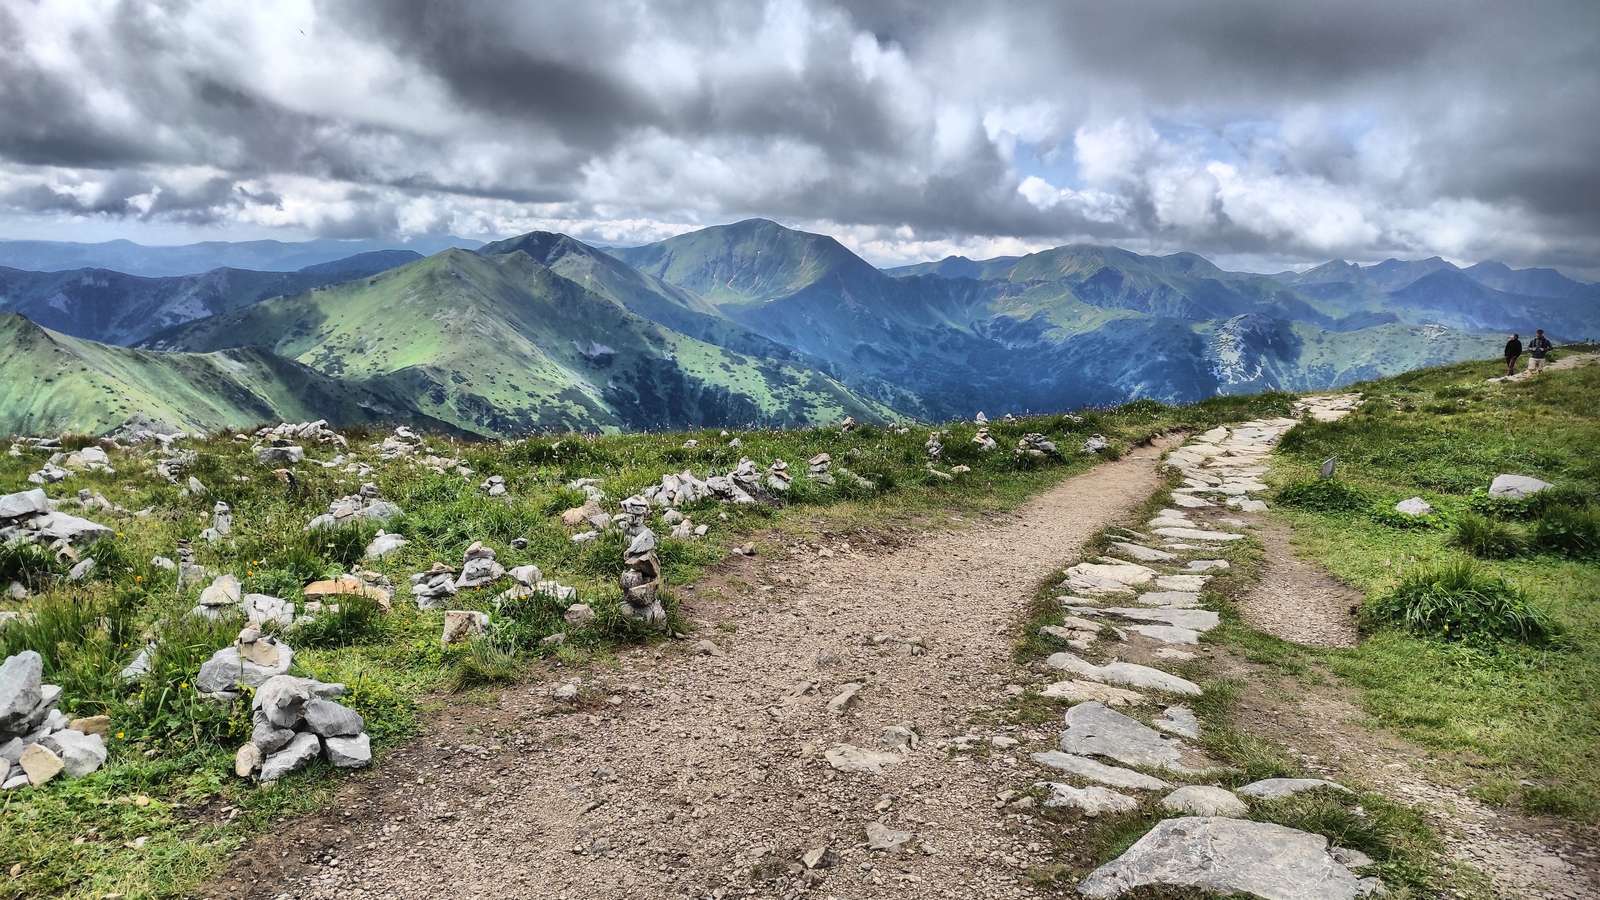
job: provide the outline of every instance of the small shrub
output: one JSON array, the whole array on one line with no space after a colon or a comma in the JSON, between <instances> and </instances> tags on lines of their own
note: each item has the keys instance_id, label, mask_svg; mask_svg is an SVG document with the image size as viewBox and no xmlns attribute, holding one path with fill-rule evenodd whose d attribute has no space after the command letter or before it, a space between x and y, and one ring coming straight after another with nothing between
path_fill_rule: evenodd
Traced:
<instances>
[{"instance_id":1,"label":"small shrub","mask_svg":"<svg viewBox=\"0 0 1600 900\"><path fill-rule=\"evenodd\" d=\"M1362 622L1368 629L1383 626L1397 627L1423 637L1483 644L1511 640L1540 645L1554 635L1555 627L1542 610L1532 604L1523 592L1507 581L1467 561L1413 572L1391 591L1365 603L1361 609Z\"/></svg>"},{"instance_id":2,"label":"small shrub","mask_svg":"<svg viewBox=\"0 0 1600 900\"><path fill-rule=\"evenodd\" d=\"M31 591L42 590L55 575L64 575L68 567L57 562L53 554L46 548L33 544L13 544L0 544L0 590L14 581L21 583Z\"/></svg>"},{"instance_id":3,"label":"small shrub","mask_svg":"<svg viewBox=\"0 0 1600 900\"><path fill-rule=\"evenodd\" d=\"M1376 503L1369 512L1369 516L1374 522L1387 527L1406 530L1430 529L1439 527L1440 523L1435 512L1420 516L1410 515L1396 510L1388 501Z\"/></svg>"},{"instance_id":4,"label":"small shrub","mask_svg":"<svg viewBox=\"0 0 1600 900\"><path fill-rule=\"evenodd\" d=\"M1593 558L1600 554L1600 507L1592 505L1581 507L1551 505L1544 509L1534 523L1532 545L1540 551L1576 558Z\"/></svg>"},{"instance_id":5,"label":"small shrub","mask_svg":"<svg viewBox=\"0 0 1600 900\"><path fill-rule=\"evenodd\" d=\"M1456 521L1453 532L1447 542L1451 546L1461 549L1480 559L1506 559L1516 557L1527 550L1527 540L1519 530L1507 524L1476 513L1467 512Z\"/></svg>"},{"instance_id":6,"label":"small shrub","mask_svg":"<svg viewBox=\"0 0 1600 900\"><path fill-rule=\"evenodd\" d=\"M1360 490L1336 479L1310 479L1291 482L1278 491L1276 499L1280 505L1321 513L1342 513L1363 512L1370 508L1372 501Z\"/></svg>"},{"instance_id":7,"label":"small shrub","mask_svg":"<svg viewBox=\"0 0 1600 900\"><path fill-rule=\"evenodd\" d=\"M357 519L340 525L316 528L304 533L303 540L306 548L319 557L344 567L352 566L363 558L365 549L379 529L378 523L367 519Z\"/></svg>"}]
</instances>

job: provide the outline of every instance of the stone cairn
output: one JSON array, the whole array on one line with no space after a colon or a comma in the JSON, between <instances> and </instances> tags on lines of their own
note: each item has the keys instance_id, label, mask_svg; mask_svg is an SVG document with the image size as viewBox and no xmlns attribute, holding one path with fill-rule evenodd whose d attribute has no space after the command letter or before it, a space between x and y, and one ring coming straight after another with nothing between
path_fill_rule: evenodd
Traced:
<instances>
[{"instance_id":1,"label":"stone cairn","mask_svg":"<svg viewBox=\"0 0 1600 900\"><path fill-rule=\"evenodd\" d=\"M496 475L487 478L484 482L480 484L480 489L484 491L488 496L495 497L506 495L507 490L504 477Z\"/></svg>"},{"instance_id":2,"label":"stone cairn","mask_svg":"<svg viewBox=\"0 0 1600 900\"><path fill-rule=\"evenodd\" d=\"M940 438L941 436L939 432L935 431L930 433L924 447L926 453L930 460L935 460L939 459L943 451L943 445Z\"/></svg>"},{"instance_id":3,"label":"stone cairn","mask_svg":"<svg viewBox=\"0 0 1600 900\"><path fill-rule=\"evenodd\" d=\"M846 416L840 423L840 427L841 433L848 433L856 429L857 425L856 420L850 416Z\"/></svg>"},{"instance_id":4,"label":"stone cairn","mask_svg":"<svg viewBox=\"0 0 1600 900\"><path fill-rule=\"evenodd\" d=\"M660 602L661 570L656 550L657 542L655 534L647 528L632 540L624 555L625 568L619 580L624 599L623 611L631 618L653 626L663 624L667 616Z\"/></svg>"},{"instance_id":5,"label":"stone cairn","mask_svg":"<svg viewBox=\"0 0 1600 900\"><path fill-rule=\"evenodd\" d=\"M647 528L646 519L650 511L650 502L641 495L634 495L620 501L621 512L612 517L612 523L617 527L631 540Z\"/></svg>"},{"instance_id":6,"label":"stone cairn","mask_svg":"<svg viewBox=\"0 0 1600 900\"><path fill-rule=\"evenodd\" d=\"M1104 452L1109 446L1109 441L1102 435L1097 433L1092 435L1084 441L1081 450L1082 453L1090 454Z\"/></svg>"},{"instance_id":7,"label":"stone cairn","mask_svg":"<svg viewBox=\"0 0 1600 900\"><path fill-rule=\"evenodd\" d=\"M231 534L232 516L230 505L222 501L218 501L214 504L212 522L211 526L203 531L201 535L202 539L214 543Z\"/></svg>"},{"instance_id":8,"label":"stone cairn","mask_svg":"<svg viewBox=\"0 0 1600 900\"><path fill-rule=\"evenodd\" d=\"M358 768L371 764L370 742L362 715L335 701L347 692L344 686L281 674L266 679L257 689L252 705L252 738L235 753L235 774L244 778L253 776L262 783L271 783L323 756L336 768Z\"/></svg>"},{"instance_id":9,"label":"stone cairn","mask_svg":"<svg viewBox=\"0 0 1600 900\"><path fill-rule=\"evenodd\" d=\"M86 544L111 534L111 529L94 522L55 510L42 488L0 496L0 544L23 543L42 545L62 558L77 558L72 546Z\"/></svg>"},{"instance_id":10,"label":"stone cairn","mask_svg":"<svg viewBox=\"0 0 1600 900\"><path fill-rule=\"evenodd\" d=\"M6 659L0 666L0 789L8 790L40 786L60 775L70 778L82 777L98 770L107 758L104 736L109 729L109 717L99 716L69 720L57 707L62 691L60 686L42 683L43 660L35 651L24 651Z\"/></svg>"},{"instance_id":11,"label":"stone cairn","mask_svg":"<svg viewBox=\"0 0 1600 900\"><path fill-rule=\"evenodd\" d=\"M465 552L462 568L454 586L457 591L491 584L505 576L507 570L497 561L495 551L479 542L474 542Z\"/></svg>"},{"instance_id":12,"label":"stone cairn","mask_svg":"<svg viewBox=\"0 0 1600 900\"><path fill-rule=\"evenodd\" d=\"M830 470L832 460L830 454L823 452L812 457L808 462L808 477L819 484L831 485L835 482Z\"/></svg>"},{"instance_id":13,"label":"stone cairn","mask_svg":"<svg viewBox=\"0 0 1600 900\"><path fill-rule=\"evenodd\" d=\"M987 426L980 426L977 431L972 440L982 451L987 452L995 450L998 445L991 435Z\"/></svg>"},{"instance_id":14,"label":"stone cairn","mask_svg":"<svg viewBox=\"0 0 1600 900\"><path fill-rule=\"evenodd\" d=\"M792 483L792 479L788 471L789 467L787 462L781 459L777 459L770 464L767 471L766 485L770 491L781 494L788 491Z\"/></svg>"},{"instance_id":15,"label":"stone cairn","mask_svg":"<svg viewBox=\"0 0 1600 900\"><path fill-rule=\"evenodd\" d=\"M363 520L385 522L400 515L402 511L397 505L381 498L380 492L375 484L367 483L361 486L356 494L343 497L331 502L326 513L314 517L306 526L307 531L350 524Z\"/></svg>"},{"instance_id":16,"label":"stone cairn","mask_svg":"<svg viewBox=\"0 0 1600 900\"><path fill-rule=\"evenodd\" d=\"M258 687L274 676L287 674L294 656L293 648L271 636L262 633L259 627L250 625L241 630L235 643L217 651L202 665L194 683L197 692L208 700L231 701L239 698L241 689Z\"/></svg>"},{"instance_id":17,"label":"stone cairn","mask_svg":"<svg viewBox=\"0 0 1600 900\"><path fill-rule=\"evenodd\" d=\"M418 609L424 610L440 609L444 604L444 600L457 594L456 581L456 569L436 561L428 571L410 576L411 592Z\"/></svg>"},{"instance_id":18,"label":"stone cairn","mask_svg":"<svg viewBox=\"0 0 1600 900\"><path fill-rule=\"evenodd\" d=\"M1043 435L1038 433L1028 433L1019 439L1015 452L1017 457L1038 460L1042 460L1048 457L1059 455L1057 446Z\"/></svg>"},{"instance_id":19,"label":"stone cairn","mask_svg":"<svg viewBox=\"0 0 1600 900\"><path fill-rule=\"evenodd\" d=\"M177 484L179 478L186 475L194 466L198 460L198 455L195 450L179 448L169 456L157 460L154 466L154 470L157 475L170 483ZM192 479L191 489L198 481Z\"/></svg>"}]
</instances>

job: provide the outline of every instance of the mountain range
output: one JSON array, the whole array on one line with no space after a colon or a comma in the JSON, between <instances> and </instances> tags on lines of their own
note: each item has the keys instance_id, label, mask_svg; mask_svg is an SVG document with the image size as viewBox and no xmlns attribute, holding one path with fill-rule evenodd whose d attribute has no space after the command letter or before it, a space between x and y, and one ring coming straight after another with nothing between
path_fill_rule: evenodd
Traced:
<instances>
[{"instance_id":1,"label":"mountain range","mask_svg":"<svg viewBox=\"0 0 1600 900\"><path fill-rule=\"evenodd\" d=\"M21 313L3 325L34 350L0 355L0 376L28 390L0 392L0 431L104 430L135 414L189 428L243 427L262 420L313 417L344 423L404 420L486 437L552 429L584 431L825 423L848 415L864 421L1063 409L1143 397L1176 403L1219 393L1326 388L1431 364L1494 354L1506 331L1543 327L1559 340L1600 335L1600 288L1547 269L1513 269L1495 262L1460 268L1440 259L1357 265L1335 261L1301 273L1231 273L1190 252L1153 257L1102 245L1069 245L1023 256L942 260L880 271L831 238L757 219L704 229L639 247L596 248L565 235L537 232L472 248L449 248L422 259L405 252L367 252L282 273L228 269L150 279L104 270L47 273L0 270L0 312Z\"/></svg>"},{"instance_id":2,"label":"mountain range","mask_svg":"<svg viewBox=\"0 0 1600 900\"><path fill-rule=\"evenodd\" d=\"M153 247L125 240L92 243L26 240L0 240L0 266L36 271L61 271L84 268L111 269L125 274L152 277L194 274L221 268L291 271L377 251L409 251L423 257L450 248L476 249L482 242L451 236L392 241L323 239L297 242L266 240L235 242L216 241Z\"/></svg>"}]
</instances>

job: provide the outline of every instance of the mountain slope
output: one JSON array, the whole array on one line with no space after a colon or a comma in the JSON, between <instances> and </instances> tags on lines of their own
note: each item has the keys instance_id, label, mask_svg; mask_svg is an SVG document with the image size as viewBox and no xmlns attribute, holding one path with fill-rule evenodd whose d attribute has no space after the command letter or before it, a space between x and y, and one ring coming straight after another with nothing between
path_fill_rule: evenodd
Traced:
<instances>
[{"instance_id":1,"label":"mountain slope","mask_svg":"<svg viewBox=\"0 0 1600 900\"><path fill-rule=\"evenodd\" d=\"M59 271L83 268L102 268L139 276L156 277L202 273L222 267L270 271L291 271L375 251L404 250L426 256L448 248L475 249L481 242L450 236L418 238L404 241L322 239L299 242L268 240L237 242L216 241L172 246L148 246L125 240L94 243L47 241L0 240L0 266L36 271Z\"/></svg>"},{"instance_id":2,"label":"mountain slope","mask_svg":"<svg viewBox=\"0 0 1600 900\"><path fill-rule=\"evenodd\" d=\"M186 429L244 428L265 422L325 419L343 426L389 421L410 421L432 426L414 411L259 349L243 349L201 354L150 352L100 344L49 331L18 315L0 315L0 434L51 434L65 431L103 433L135 417Z\"/></svg>"},{"instance_id":3,"label":"mountain slope","mask_svg":"<svg viewBox=\"0 0 1600 900\"><path fill-rule=\"evenodd\" d=\"M199 321L159 336L153 346L207 351L243 343L256 345L391 396L404 396L424 412L466 430L488 435L521 433L537 429L608 430L737 424L788 425L828 422L847 415L878 421L888 414L819 372L738 354L660 326L559 275L521 251L488 255L452 250L367 280L258 304L224 316Z\"/></svg>"},{"instance_id":4,"label":"mountain slope","mask_svg":"<svg viewBox=\"0 0 1600 900\"><path fill-rule=\"evenodd\" d=\"M0 312L16 312L49 329L106 343L131 345L165 328L188 321L230 311L272 296L298 293L332 283L368 276L422 258L412 251L378 251L321 264L296 272L270 272L225 268L194 275L150 278L102 269L82 269L58 272L33 272L0 267Z\"/></svg>"}]
</instances>

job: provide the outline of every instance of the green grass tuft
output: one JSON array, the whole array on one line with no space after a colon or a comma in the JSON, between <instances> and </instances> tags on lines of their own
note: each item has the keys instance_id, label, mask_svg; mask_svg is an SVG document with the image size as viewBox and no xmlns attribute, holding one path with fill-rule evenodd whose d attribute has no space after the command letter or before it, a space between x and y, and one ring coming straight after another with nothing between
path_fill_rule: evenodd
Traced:
<instances>
[{"instance_id":1,"label":"green grass tuft","mask_svg":"<svg viewBox=\"0 0 1600 900\"><path fill-rule=\"evenodd\" d=\"M1394 589L1362 605L1361 616L1365 628L1397 627L1422 637L1485 644L1511 640L1534 645L1546 643L1556 631L1549 617L1508 581L1469 562L1460 562L1413 572L1404 578Z\"/></svg>"},{"instance_id":2,"label":"green grass tuft","mask_svg":"<svg viewBox=\"0 0 1600 900\"><path fill-rule=\"evenodd\" d=\"M1509 559L1522 555L1528 548L1527 539L1520 530L1503 522L1472 512L1466 512L1459 517L1448 540L1448 544L1481 559Z\"/></svg>"}]
</instances>

